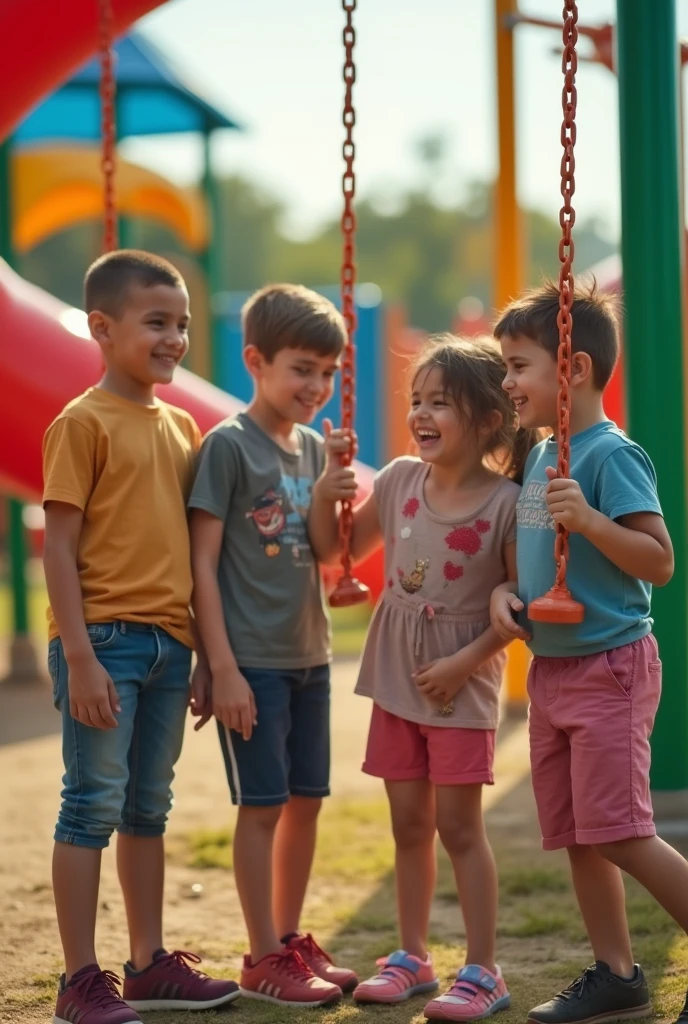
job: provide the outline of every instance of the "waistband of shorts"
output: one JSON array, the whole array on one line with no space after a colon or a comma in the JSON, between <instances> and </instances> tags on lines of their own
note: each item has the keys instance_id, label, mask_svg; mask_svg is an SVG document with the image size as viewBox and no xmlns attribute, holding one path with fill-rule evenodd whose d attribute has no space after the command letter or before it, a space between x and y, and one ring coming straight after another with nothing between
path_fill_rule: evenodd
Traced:
<instances>
[{"instance_id":1,"label":"waistband of shorts","mask_svg":"<svg viewBox=\"0 0 688 1024\"><path fill-rule=\"evenodd\" d=\"M649 642L656 647L656 638L652 632L648 632L639 637L617 645L611 645L589 653L583 653L576 655L569 653L562 655L545 655L533 654L533 663L555 666L562 666L586 661L590 659L598 658L601 654L645 644Z\"/></svg>"}]
</instances>

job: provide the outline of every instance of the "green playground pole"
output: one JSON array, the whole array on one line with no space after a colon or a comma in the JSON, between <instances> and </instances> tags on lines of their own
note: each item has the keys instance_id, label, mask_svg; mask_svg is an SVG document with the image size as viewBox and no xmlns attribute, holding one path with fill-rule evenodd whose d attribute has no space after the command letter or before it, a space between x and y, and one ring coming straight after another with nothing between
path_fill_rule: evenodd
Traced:
<instances>
[{"instance_id":1,"label":"green playground pole","mask_svg":"<svg viewBox=\"0 0 688 1024\"><path fill-rule=\"evenodd\" d=\"M10 575L13 600L13 637L29 636L28 593L25 570L27 556L23 518L23 504L19 501L10 497L8 501L8 544L10 555Z\"/></svg>"},{"instance_id":2,"label":"green playground pole","mask_svg":"<svg viewBox=\"0 0 688 1024\"><path fill-rule=\"evenodd\" d=\"M630 435L647 450L657 469L661 502L674 546L676 565L674 578L668 586L653 592L653 616L664 667L661 705L652 739L653 755L651 781L657 811L659 794L667 793L665 816L676 817L678 790L688 790L688 641L686 456L682 292L683 219L680 192L680 167L678 109L679 82L675 0L617 0L617 26L622 202L622 246L625 323L626 369Z\"/></svg>"},{"instance_id":3,"label":"green playground pole","mask_svg":"<svg viewBox=\"0 0 688 1024\"><path fill-rule=\"evenodd\" d=\"M36 658L29 630L28 597L26 574L27 552L23 519L23 504L11 497L8 501L8 550L10 565L10 582L12 594L13 629L8 680L20 680L36 676ZM11 139L0 142L0 255L10 266L14 265L12 226L11 170L12 150Z\"/></svg>"}]
</instances>

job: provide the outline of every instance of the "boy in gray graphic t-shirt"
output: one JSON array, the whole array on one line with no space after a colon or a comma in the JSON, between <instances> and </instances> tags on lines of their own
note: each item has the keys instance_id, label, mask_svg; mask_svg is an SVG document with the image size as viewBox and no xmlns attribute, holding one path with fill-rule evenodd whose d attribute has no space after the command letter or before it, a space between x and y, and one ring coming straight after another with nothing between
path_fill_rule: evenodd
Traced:
<instances>
[{"instance_id":1,"label":"boy in gray graphic t-shirt","mask_svg":"<svg viewBox=\"0 0 688 1024\"><path fill-rule=\"evenodd\" d=\"M246 411L214 428L203 441L190 500L195 613L212 674L212 693L194 709L204 717L215 714L233 802L240 806L234 840L234 870L251 946L240 977L243 995L280 1003L323 1005L337 1001L357 983L352 971L336 967L311 936L300 934L299 922L315 846L317 818L323 796L329 795L330 627L317 563L307 533L312 486L324 469L323 439L307 425L330 398L346 335L344 322L334 306L320 295L298 286L281 285L264 288L250 299L243 310L244 360L254 380L254 397ZM352 497L348 481L340 497Z\"/></svg>"}]
</instances>

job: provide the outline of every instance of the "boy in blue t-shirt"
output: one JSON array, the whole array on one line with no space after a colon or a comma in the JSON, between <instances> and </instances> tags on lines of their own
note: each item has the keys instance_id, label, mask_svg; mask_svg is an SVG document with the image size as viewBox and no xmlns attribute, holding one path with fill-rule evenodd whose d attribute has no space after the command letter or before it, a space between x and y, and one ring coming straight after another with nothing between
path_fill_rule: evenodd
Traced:
<instances>
[{"instance_id":1,"label":"boy in blue t-shirt","mask_svg":"<svg viewBox=\"0 0 688 1024\"><path fill-rule=\"evenodd\" d=\"M556 478L557 446L555 436L538 444L530 454L517 510L517 581L503 584L492 594L492 625L502 637L526 639L534 656L529 676L531 769L544 849L567 848L578 902L596 960L571 986L528 1014L533 1024L566 1024L647 1016L651 1011L649 992L640 966L634 963L626 915L622 869L637 879L684 929L688 930L688 863L656 835L649 789L650 750L649 739L660 697L661 668L650 615L651 585L666 585L674 571L673 549L657 497L655 472L649 457L604 415L602 396L618 358L618 332L612 297L599 295L594 288L574 293L570 480ZM524 428L553 427L557 422L558 373L557 369L559 290L549 283L508 306L495 327L507 369L503 386L512 398ZM571 531L567 578L574 596L585 604L585 619L580 625L556 625L524 620L529 602L545 593L553 584L555 523ZM688 999L679 1019L688 1023Z\"/></svg>"}]
</instances>

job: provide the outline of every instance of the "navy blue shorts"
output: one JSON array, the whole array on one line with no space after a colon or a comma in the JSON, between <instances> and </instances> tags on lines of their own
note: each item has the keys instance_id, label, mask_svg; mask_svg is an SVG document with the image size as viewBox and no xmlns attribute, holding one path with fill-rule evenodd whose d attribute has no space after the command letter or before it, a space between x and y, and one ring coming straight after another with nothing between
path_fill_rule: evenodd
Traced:
<instances>
[{"instance_id":1,"label":"navy blue shorts","mask_svg":"<svg viewBox=\"0 0 688 1024\"><path fill-rule=\"evenodd\" d=\"M241 667L241 672L253 690L257 712L257 724L247 742L240 734L217 723L233 805L274 806L286 803L290 796L320 798L329 795L330 749L330 669L328 664L306 669L273 669Z\"/></svg>"}]
</instances>

